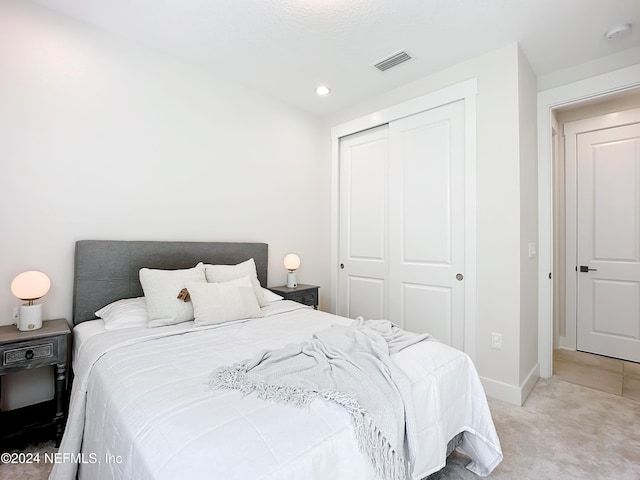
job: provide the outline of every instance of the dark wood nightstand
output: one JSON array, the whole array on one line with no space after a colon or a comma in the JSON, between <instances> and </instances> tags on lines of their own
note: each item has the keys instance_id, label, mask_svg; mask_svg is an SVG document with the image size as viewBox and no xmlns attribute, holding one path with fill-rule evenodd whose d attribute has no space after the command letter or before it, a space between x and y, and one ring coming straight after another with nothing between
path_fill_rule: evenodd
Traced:
<instances>
[{"instance_id":1,"label":"dark wood nightstand","mask_svg":"<svg viewBox=\"0 0 640 480\"><path fill-rule=\"evenodd\" d=\"M312 285L298 284L298 286L294 288L290 288L286 286L269 287L270 290L286 299L298 302L312 307L317 310L319 302L318 291L319 287Z\"/></svg>"},{"instance_id":2,"label":"dark wood nightstand","mask_svg":"<svg viewBox=\"0 0 640 480\"><path fill-rule=\"evenodd\" d=\"M33 331L20 331L13 325L0 327L0 376L9 373L46 366L53 365L55 369L55 396L53 401L0 413L3 427L0 436L3 443L12 438L24 436L25 432L32 429L54 426L58 445L63 432L67 407L67 368L69 340L71 331L65 319L43 321L43 328Z\"/></svg>"}]
</instances>

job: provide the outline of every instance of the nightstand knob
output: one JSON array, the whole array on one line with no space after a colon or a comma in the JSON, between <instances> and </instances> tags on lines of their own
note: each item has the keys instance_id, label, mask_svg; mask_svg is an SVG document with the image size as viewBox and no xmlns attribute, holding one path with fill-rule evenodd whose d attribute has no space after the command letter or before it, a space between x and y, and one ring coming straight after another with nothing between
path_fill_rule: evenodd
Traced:
<instances>
[{"instance_id":1,"label":"nightstand knob","mask_svg":"<svg viewBox=\"0 0 640 480\"><path fill-rule=\"evenodd\" d=\"M32 349L30 349L25 352L25 357L27 360L31 360L34 356L34 353Z\"/></svg>"}]
</instances>

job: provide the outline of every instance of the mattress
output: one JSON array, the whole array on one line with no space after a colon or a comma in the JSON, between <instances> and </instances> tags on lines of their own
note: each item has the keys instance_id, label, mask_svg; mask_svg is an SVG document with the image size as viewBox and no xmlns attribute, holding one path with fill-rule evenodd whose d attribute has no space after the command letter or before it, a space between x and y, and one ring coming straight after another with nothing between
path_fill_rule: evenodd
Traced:
<instances>
[{"instance_id":1,"label":"mattress","mask_svg":"<svg viewBox=\"0 0 640 480\"><path fill-rule=\"evenodd\" d=\"M83 322L74 329L74 382L68 422L60 449L66 461L54 465L51 479L72 479L77 471L80 479L268 479L306 479L367 480L376 478L370 462L358 450L349 416L338 405L316 400L304 408L263 401L252 395L243 396L238 391L213 391L206 386L209 375L218 367L250 359L258 352L308 340L313 333L333 325L348 325L352 320L311 309L295 302L281 301L262 308L266 317L195 328L192 322L154 329L140 328L105 330L100 321ZM483 476L489 474L502 460L501 449L484 393L474 366L466 354L431 339L410 347L391 357L409 376L417 418L418 453L413 471L413 479L420 479L442 468L446 461L448 441L464 431L457 449L471 458L469 469Z\"/></svg>"}]
</instances>

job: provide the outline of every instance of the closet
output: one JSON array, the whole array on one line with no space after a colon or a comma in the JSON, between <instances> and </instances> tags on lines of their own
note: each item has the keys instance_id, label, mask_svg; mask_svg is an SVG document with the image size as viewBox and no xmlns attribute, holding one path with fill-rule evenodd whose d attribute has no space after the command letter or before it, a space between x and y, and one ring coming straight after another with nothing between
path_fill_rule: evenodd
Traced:
<instances>
[{"instance_id":1,"label":"closet","mask_svg":"<svg viewBox=\"0 0 640 480\"><path fill-rule=\"evenodd\" d=\"M383 125L339 138L338 155L338 234L337 313L352 318L359 316L369 319L385 318L411 331L431 333L437 339L464 350L465 338L465 202L466 125L465 100L461 99L392 120Z\"/></svg>"}]
</instances>

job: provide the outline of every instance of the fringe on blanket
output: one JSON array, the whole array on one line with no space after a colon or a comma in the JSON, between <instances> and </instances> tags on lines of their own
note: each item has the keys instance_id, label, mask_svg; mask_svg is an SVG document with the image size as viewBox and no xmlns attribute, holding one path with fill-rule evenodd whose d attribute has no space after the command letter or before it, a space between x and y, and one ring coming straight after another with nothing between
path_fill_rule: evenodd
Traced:
<instances>
[{"instance_id":1,"label":"fringe on blanket","mask_svg":"<svg viewBox=\"0 0 640 480\"><path fill-rule=\"evenodd\" d=\"M215 389L237 390L246 395L254 392L260 399L289 404L298 407L306 406L314 400L319 399L336 403L346 409L350 416L354 425L356 439L362 453L370 459L378 476L386 480L406 480L408 476L409 466L407 461L399 454L393 448L382 432L374 424L367 413L359 404L355 396L332 390L325 390L319 391L292 386L282 386L270 384L263 382L254 382L248 379L246 365L235 365L230 367L222 367L211 374L208 384L210 388Z\"/></svg>"}]
</instances>

